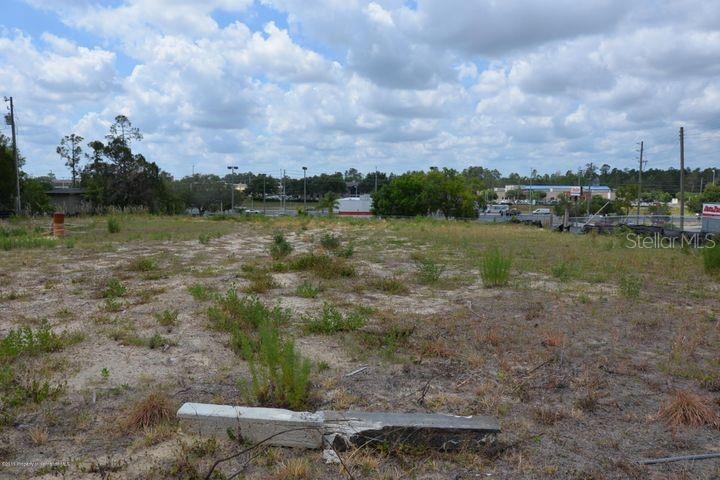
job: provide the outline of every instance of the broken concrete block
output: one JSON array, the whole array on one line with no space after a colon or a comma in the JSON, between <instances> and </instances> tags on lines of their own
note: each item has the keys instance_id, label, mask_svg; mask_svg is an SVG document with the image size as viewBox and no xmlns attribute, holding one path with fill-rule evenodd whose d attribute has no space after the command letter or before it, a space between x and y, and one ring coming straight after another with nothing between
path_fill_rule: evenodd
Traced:
<instances>
[{"instance_id":1,"label":"broken concrete block","mask_svg":"<svg viewBox=\"0 0 720 480\"><path fill-rule=\"evenodd\" d=\"M177 413L177 417L193 432L203 435L226 435L229 428L239 438L254 443L265 441L269 445L318 449L322 447L323 427L323 415L319 413L295 412L285 409L246 407L192 403L184 403Z\"/></svg>"},{"instance_id":2,"label":"broken concrete block","mask_svg":"<svg viewBox=\"0 0 720 480\"><path fill-rule=\"evenodd\" d=\"M360 412L296 412L280 409L185 403L176 416L193 431L205 435L224 435L229 428L239 438L255 443L263 442L270 445L318 449L323 447L323 439L333 449L342 450L370 445L393 444L401 443L447 451L479 447L500 431L498 422L493 418L482 416L457 416L440 414Z\"/></svg>"},{"instance_id":3,"label":"broken concrete block","mask_svg":"<svg viewBox=\"0 0 720 480\"><path fill-rule=\"evenodd\" d=\"M487 442L492 435L499 433L500 429L498 422L493 418L482 416L457 416L442 414L356 412L324 412L326 434L335 434L326 436L326 441L331 441L333 446L338 450L368 445L393 444L401 443L447 451L454 451L464 448L478 448Z\"/></svg>"}]
</instances>

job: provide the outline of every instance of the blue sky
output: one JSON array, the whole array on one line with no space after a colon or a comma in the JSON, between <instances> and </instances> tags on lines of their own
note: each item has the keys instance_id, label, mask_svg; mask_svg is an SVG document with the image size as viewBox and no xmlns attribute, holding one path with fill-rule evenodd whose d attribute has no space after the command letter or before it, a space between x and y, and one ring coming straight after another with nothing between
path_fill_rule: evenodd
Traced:
<instances>
[{"instance_id":1,"label":"blue sky","mask_svg":"<svg viewBox=\"0 0 720 480\"><path fill-rule=\"evenodd\" d=\"M701 167L720 165L720 6L712 2L589 0L507 0L503 2L451 0L388 0L339 2L331 0L115 0L4 0L0 24L0 95L13 96L18 110L19 143L30 173L68 175L54 150L62 136L73 132L89 140L102 139L115 115L123 113L146 134L137 149L175 176L188 174L193 170L220 173L230 164L258 172L298 171L305 164L311 172L379 169L398 172L438 165L461 169L474 164L524 174L534 168L542 172L574 170L589 162L623 168L636 166L635 143L644 139L649 168L677 165L677 129L683 124L688 132L688 166Z\"/></svg>"}]
</instances>

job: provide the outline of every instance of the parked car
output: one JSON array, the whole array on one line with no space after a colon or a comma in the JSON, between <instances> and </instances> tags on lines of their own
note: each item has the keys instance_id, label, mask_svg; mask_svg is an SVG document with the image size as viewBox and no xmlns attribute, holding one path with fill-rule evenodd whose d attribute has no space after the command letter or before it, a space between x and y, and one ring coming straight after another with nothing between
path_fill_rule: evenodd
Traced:
<instances>
[{"instance_id":1,"label":"parked car","mask_svg":"<svg viewBox=\"0 0 720 480\"><path fill-rule=\"evenodd\" d=\"M521 214L520 210L516 209L517 208L512 208L507 211L505 215L508 216L514 216L519 215Z\"/></svg>"},{"instance_id":2,"label":"parked car","mask_svg":"<svg viewBox=\"0 0 720 480\"><path fill-rule=\"evenodd\" d=\"M510 209L509 205L499 204L493 205L488 205L485 211L485 214L492 215L498 215L503 216L507 214Z\"/></svg>"},{"instance_id":3,"label":"parked car","mask_svg":"<svg viewBox=\"0 0 720 480\"><path fill-rule=\"evenodd\" d=\"M533 212L532 211L533 215L549 215L551 214L551 210L548 208L537 208Z\"/></svg>"}]
</instances>

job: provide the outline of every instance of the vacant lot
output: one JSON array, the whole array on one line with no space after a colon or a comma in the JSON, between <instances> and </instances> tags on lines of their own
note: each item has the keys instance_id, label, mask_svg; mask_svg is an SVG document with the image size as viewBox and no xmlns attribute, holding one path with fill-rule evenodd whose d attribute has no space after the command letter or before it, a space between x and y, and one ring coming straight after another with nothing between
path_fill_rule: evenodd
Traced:
<instances>
[{"instance_id":1,"label":"vacant lot","mask_svg":"<svg viewBox=\"0 0 720 480\"><path fill-rule=\"evenodd\" d=\"M688 249L628 249L625 238L559 234L523 226L427 221L360 221L293 219L211 220L137 215L69 220L68 237L58 242L43 238L49 221L3 224L0 251L0 459L0 475L9 478L204 478L213 462L244 448L231 438L203 439L184 434L173 419L176 408L185 401L280 406L308 409L358 409L498 416L504 432L486 450L442 454L400 444L342 454L346 468L322 463L321 452L262 447L220 465L213 478L298 479L323 478L432 478L707 479L720 477L720 460L640 466L640 459L720 451L720 291L718 280L705 273L698 253ZM510 261L509 278L490 289L484 285ZM291 379L272 377L272 360L292 370ZM358 375L344 376L364 365L369 367ZM274 347L282 352L269 362Z\"/></svg>"}]
</instances>

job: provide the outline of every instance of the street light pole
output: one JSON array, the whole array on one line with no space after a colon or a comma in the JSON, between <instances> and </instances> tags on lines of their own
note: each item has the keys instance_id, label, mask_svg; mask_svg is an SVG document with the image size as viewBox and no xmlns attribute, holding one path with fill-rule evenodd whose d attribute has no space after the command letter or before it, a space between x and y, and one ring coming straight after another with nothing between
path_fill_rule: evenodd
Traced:
<instances>
[{"instance_id":1,"label":"street light pole","mask_svg":"<svg viewBox=\"0 0 720 480\"><path fill-rule=\"evenodd\" d=\"M240 168L237 166L227 166L228 170L230 170L232 176L231 181L232 179L231 186L231 211L234 212L234 193L235 189L234 178L234 171L238 170Z\"/></svg>"},{"instance_id":2,"label":"street light pole","mask_svg":"<svg viewBox=\"0 0 720 480\"><path fill-rule=\"evenodd\" d=\"M308 167L304 166L302 167L303 171L303 199L304 205L303 209L305 214L307 214L307 210L306 191L306 174L307 168Z\"/></svg>"}]
</instances>

